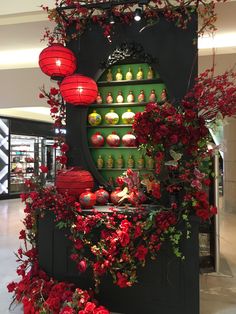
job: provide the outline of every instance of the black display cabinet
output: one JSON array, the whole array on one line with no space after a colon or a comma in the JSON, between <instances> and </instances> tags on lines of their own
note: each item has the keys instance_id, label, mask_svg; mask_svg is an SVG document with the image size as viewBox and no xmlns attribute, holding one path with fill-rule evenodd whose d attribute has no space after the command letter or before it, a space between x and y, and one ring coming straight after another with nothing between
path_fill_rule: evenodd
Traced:
<instances>
[{"instance_id":1,"label":"black display cabinet","mask_svg":"<svg viewBox=\"0 0 236 314\"><path fill-rule=\"evenodd\" d=\"M77 72L95 79L104 99L109 88L116 94L120 87L125 94L129 91L120 86L126 85L135 90L136 82L126 82L122 84L118 82L104 82L104 77L109 69L115 71L118 66L134 65L151 66L158 75L152 82L138 82L138 89L147 84L162 84L161 88L166 87L168 94L168 99L173 103L178 103L192 85L197 74L197 47L194 43L197 29L197 17L193 15L187 29L181 30L161 16L158 23L139 32L146 25L142 23L133 23L129 25L115 24L111 43L104 37L103 31L94 25L89 28L76 40L69 42L68 46L76 55L78 62ZM139 283L132 288L122 289L114 286L109 277L104 278L100 288L100 293L95 297L112 311L128 314L181 314L199 314L199 261L198 238L198 222L192 221L191 238L182 242L182 250L187 260L182 261L171 254L167 244L163 247L157 260L148 262L145 268L139 268ZM95 108L105 115L102 111L115 106L120 112L131 106L125 104L106 107L107 103L99 105L94 104L88 107L67 104L67 128L66 141L70 148L68 154L68 166L78 166L90 171L98 184L102 183L106 185L110 176L109 171L119 171L123 169L98 169L96 162L97 155L94 148L90 148L89 139L92 132L96 131L87 124L88 114ZM66 237L66 231L56 229L53 217L49 212L45 217L38 220L38 238L39 260L40 266L49 274L60 280L65 280L76 283L80 288L87 288L92 286L91 276L87 274L80 274L69 257L70 253L70 243ZM133 104L132 109L142 110L145 104ZM121 126L116 130L130 127L130 125ZM101 128L105 133L106 127L102 123Z\"/></svg>"}]
</instances>

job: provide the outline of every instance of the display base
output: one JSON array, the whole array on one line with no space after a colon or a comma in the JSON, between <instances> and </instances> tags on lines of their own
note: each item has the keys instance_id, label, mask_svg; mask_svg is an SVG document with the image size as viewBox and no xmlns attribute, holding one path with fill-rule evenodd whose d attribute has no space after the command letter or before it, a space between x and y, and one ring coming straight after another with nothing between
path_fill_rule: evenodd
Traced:
<instances>
[{"instance_id":1,"label":"display base","mask_svg":"<svg viewBox=\"0 0 236 314\"><path fill-rule=\"evenodd\" d=\"M105 276L102 280L99 293L96 297L99 303L107 307L110 311L119 313L130 314L199 314L199 262L198 239L198 222L192 220L191 238L182 242L182 251L185 256L184 261L174 256L167 244L163 246L157 260L149 260L146 264L144 268L140 267L138 271L138 282L134 287L121 289L113 284L110 276ZM71 243L66 237L66 230L60 230L55 227L53 214L49 212L45 217L38 220L38 241L39 261L40 267L50 275L59 280L73 282L79 287L86 289L95 287L90 273L79 273L74 263L70 258L70 253Z\"/></svg>"}]
</instances>

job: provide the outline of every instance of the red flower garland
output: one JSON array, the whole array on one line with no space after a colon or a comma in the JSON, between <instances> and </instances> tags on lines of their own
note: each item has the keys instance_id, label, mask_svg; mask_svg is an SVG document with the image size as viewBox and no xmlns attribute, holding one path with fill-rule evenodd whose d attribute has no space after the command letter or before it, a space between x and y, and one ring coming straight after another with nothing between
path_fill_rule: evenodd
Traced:
<instances>
[{"instance_id":1,"label":"red flower garland","mask_svg":"<svg viewBox=\"0 0 236 314\"><path fill-rule=\"evenodd\" d=\"M43 38L48 40L49 44L55 42L62 43L78 37L84 32L86 28L92 24L98 24L103 30L105 38L106 36L110 41L112 26L109 22L110 14L113 14L114 18L118 21L125 24L129 24L134 20L135 4L125 3L127 4L119 4L108 9L104 9L97 7L95 11L93 7L87 8L77 1L65 0L57 0L55 4L55 8L51 9L47 6L41 6L43 10L47 12L50 21L55 21L57 25L52 32L48 29L46 29ZM193 12L197 13L202 23L198 33L202 34L206 31L216 31L215 23L217 16L215 10L215 1L202 1L200 2L195 0L185 1L180 1L173 4L167 0L159 0L157 1L149 1L151 2L143 6L143 17L146 21L146 27L156 24L160 14L164 16L167 21L174 22L177 27L184 29L186 29L188 24L191 20ZM67 28L72 24L75 25L75 29L74 33L68 36ZM66 8L68 6L73 6L70 10L65 9L61 10L62 8Z\"/></svg>"}]
</instances>

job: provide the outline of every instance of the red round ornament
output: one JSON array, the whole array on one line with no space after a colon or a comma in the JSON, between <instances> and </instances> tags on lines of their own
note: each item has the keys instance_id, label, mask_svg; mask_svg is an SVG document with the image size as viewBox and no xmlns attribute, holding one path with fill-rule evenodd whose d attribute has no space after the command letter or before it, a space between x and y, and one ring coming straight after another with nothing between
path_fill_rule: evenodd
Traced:
<instances>
[{"instance_id":1,"label":"red round ornament","mask_svg":"<svg viewBox=\"0 0 236 314\"><path fill-rule=\"evenodd\" d=\"M117 132L112 132L112 134L109 134L106 139L108 145L112 147L118 147L120 144L120 137L115 133Z\"/></svg>"},{"instance_id":2,"label":"red round ornament","mask_svg":"<svg viewBox=\"0 0 236 314\"><path fill-rule=\"evenodd\" d=\"M39 56L39 65L43 73L44 73L49 76L53 79L60 79L66 76L70 75L74 73L76 69L76 58L72 51L61 44L52 44L52 45L42 50Z\"/></svg>"},{"instance_id":3,"label":"red round ornament","mask_svg":"<svg viewBox=\"0 0 236 314\"><path fill-rule=\"evenodd\" d=\"M129 196L128 200L131 205L136 206L141 204L145 202L147 198L145 194L141 191L140 192L137 188L133 188L129 195Z\"/></svg>"},{"instance_id":4,"label":"red round ornament","mask_svg":"<svg viewBox=\"0 0 236 314\"><path fill-rule=\"evenodd\" d=\"M101 185L97 191L95 191L96 199L96 201L98 205L104 205L108 202L109 198L109 194Z\"/></svg>"},{"instance_id":5,"label":"red round ornament","mask_svg":"<svg viewBox=\"0 0 236 314\"><path fill-rule=\"evenodd\" d=\"M73 195L77 197L79 197L81 193L85 191L86 188L93 188L94 184L94 180L90 172L89 172L85 170L80 170L79 168L73 167L72 168L65 170L60 171L57 176L56 179L56 187L58 191L58 192L63 193L67 192L71 195Z\"/></svg>"},{"instance_id":6,"label":"red round ornament","mask_svg":"<svg viewBox=\"0 0 236 314\"><path fill-rule=\"evenodd\" d=\"M73 75L65 77L60 85L60 91L63 98L66 102L75 105L88 105L94 102L95 102L97 96L98 90L98 88L96 82L92 79L88 77L78 74L73 74Z\"/></svg>"},{"instance_id":7,"label":"red round ornament","mask_svg":"<svg viewBox=\"0 0 236 314\"><path fill-rule=\"evenodd\" d=\"M91 189L89 188L87 188L80 196L79 200L82 207L86 209L90 209L91 208L95 205L96 201L96 197L95 193L91 192Z\"/></svg>"},{"instance_id":8,"label":"red round ornament","mask_svg":"<svg viewBox=\"0 0 236 314\"><path fill-rule=\"evenodd\" d=\"M105 141L104 138L100 132L97 132L93 134L90 139L91 145L94 147L99 147L103 146Z\"/></svg>"},{"instance_id":9,"label":"red round ornament","mask_svg":"<svg viewBox=\"0 0 236 314\"><path fill-rule=\"evenodd\" d=\"M121 188L120 187L116 187L114 191L111 193L110 198L111 202L115 205L118 205L119 201L120 201L121 197L117 195L121 192Z\"/></svg>"},{"instance_id":10,"label":"red round ornament","mask_svg":"<svg viewBox=\"0 0 236 314\"><path fill-rule=\"evenodd\" d=\"M134 134L131 133L133 132L129 132L122 137L122 142L123 146L128 147L135 147L136 145L136 138Z\"/></svg>"}]
</instances>

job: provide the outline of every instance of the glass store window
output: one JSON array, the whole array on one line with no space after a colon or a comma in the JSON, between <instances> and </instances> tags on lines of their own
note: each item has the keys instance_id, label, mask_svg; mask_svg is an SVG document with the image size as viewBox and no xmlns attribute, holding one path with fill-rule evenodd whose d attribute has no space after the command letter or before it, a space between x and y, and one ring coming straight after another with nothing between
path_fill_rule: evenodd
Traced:
<instances>
[{"instance_id":1,"label":"glass store window","mask_svg":"<svg viewBox=\"0 0 236 314\"><path fill-rule=\"evenodd\" d=\"M26 179L30 179L33 174L38 175L39 173L39 167L42 161L42 139L41 137L17 135L11 135L10 154L10 193L18 193L24 191L24 183Z\"/></svg>"}]
</instances>

